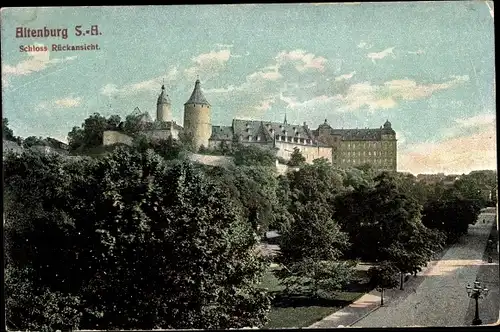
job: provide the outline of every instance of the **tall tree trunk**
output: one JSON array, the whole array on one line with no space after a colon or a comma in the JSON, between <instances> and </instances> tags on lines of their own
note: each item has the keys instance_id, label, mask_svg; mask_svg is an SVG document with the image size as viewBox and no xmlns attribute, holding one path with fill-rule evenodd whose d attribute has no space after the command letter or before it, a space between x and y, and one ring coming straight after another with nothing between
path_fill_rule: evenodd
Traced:
<instances>
[{"instance_id":1,"label":"tall tree trunk","mask_svg":"<svg viewBox=\"0 0 500 332\"><path fill-rule=\"evenodd\" d=\"M400 272L400 290L404 290L404 273L402 272Z\"/></svg>"}]
</instances>

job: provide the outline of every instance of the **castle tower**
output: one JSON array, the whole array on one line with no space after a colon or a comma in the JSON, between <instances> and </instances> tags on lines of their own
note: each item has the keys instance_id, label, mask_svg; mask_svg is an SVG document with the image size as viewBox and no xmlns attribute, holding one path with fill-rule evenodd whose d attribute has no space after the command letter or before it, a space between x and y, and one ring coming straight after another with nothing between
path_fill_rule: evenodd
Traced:
<instances>
[{"instance_id":1,"label":"castle tower","mask_svg":"<svg viewBox=\"0 0 500 332\"><path fill-rule=\"evenodd\" d=\"M194 147L197 149L203 145L204 147L208 147L208 142L212 132L210 109L210 105L202 93L199 79L196 79L195 86L190 98L184 105L184 131L192 140Z\"/></svg>"},{"instance_id":2,"label":"castle tower","mask_svg":"<svg viewBox=\"0 0 500 332\"><path fill-rule=\"evenodd\" d=\"M157 101L157 115L156 117L157 121L168 122L172 122L171 102L168 95L166 94L164 85L163 84L161 88L162 90Z\"/></svg>"}]
</instances>

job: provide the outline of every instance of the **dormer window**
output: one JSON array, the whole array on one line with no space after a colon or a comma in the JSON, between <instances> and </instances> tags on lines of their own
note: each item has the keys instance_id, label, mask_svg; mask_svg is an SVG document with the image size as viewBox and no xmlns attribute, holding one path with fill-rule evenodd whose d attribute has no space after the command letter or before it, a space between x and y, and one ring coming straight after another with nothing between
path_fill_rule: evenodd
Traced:
<instances>
[{"instance_id":1,"label":"dormer window","mask_svg":"<svg viewBox=\"0 0 500 332\"><path fill-rule=\"evenodd\" d=\"M248 141L252 141L252 136L249 135L248 137Z\"/></svg>"},{"instance_id":2,"label":"dormer window","mask_svg":"<svg viewBox=\"0 0 500 332\"><path fill-rule=\"evenodd\" d=\"M250 131L250 130L247 126L246 132L249 133Z\"/></svg>"},{"instance_id":3,"label":"dormer window","mask_svg":"<svg viewBox=\"0 0 500 332\"><path fill-rule=\"evenodd\" d=\"M257 136L257 141L260 141L261 139L261 137L259 136Z\"/></svg>"}]
</instances>

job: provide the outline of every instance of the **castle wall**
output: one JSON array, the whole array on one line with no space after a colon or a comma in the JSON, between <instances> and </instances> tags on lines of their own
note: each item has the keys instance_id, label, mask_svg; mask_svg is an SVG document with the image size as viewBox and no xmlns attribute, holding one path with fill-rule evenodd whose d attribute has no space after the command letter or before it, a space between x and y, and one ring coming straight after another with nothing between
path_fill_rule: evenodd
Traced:
<instances>
[{"instance_id":1,"label":"castle wall","mask_svg":"<svg viewBox=\"0 0 500 332\"><path fill-rule=\"evenodd\" d=\"M210 106L206 105L194 104L186 104L184 112L184 129L187 135L191 135L193 141L193 145L197 148L203 145L203 146L208 147L209 145L209 139L212 133L212 129L210 111Z\"/></svg>"},{"instance_id":2,"label":"castle wall","mask_svg":"<svg viewBox=\"0 0 500 332\"><path fill-rule=\"evenodd\" d=\"M173 139L178 139L179 135L179 131L176 129L172 128L169 130L165 129L161 130L152 130L144 131L143 134L153 139L158 139L158 140L162 139L166 139L171 135Z\"/></svg>"},{"instance_id":3,"label":"castle wall","mask_svg":"<svg viewBox=\"0 0 500 332\"><path fill-rule=\"evenodd\" d=\"M332 162L332 148L312 145L308 145L296 144L291 142L281 141L276 140L275 147L278 148L277 155L279 157L283 157L286 161L290 159L295 147L297 147L302 154L305 158L307 163L312 163L314 159L324 158L331 162Z\"/></svg>"},{"instance_id":4,"label":"castle wall","mask_svg":"<svg viewBox=\"0 0 500 332\"><path fill-rule=\"evenodd\" d=\"M216 166L228 166L233 164L233 159L232 157L224 156L219 156L207 155L197 154L191 153L193 154L189 154L188 158L193 162L197 162L205 165Z\"/></svg>"},{"instance_id":5,"label":"castle wall","mask_svg":"<svg viewBox=\"0 0 500 332\"><path fill-rule=\"evenodd\" d=\"M157 120L160 121L167 122L171 122L172 120L172 115L171 106L172 105L163 103L164 104L157 104Z\"/></svg>"},{"instance_id":6,"label":"castle wall","mask_svg":"<svg viewBox=\"0 0 500 332\"><path fill-rule=\"evenodd\" d=\"M374 169L382 171L396 171L397 165L397 149L396 140L393 139L389 140L367 141L357 141L351 140L342 142L338 151L335 157L336 164L343 168L359 166L365 164L370 164Z\"/></svg>"},{"instance_id":7,"label":"castle wall","mask_svg":"<svg viewBox=\"0 0 500 332\"><path fill-rule=\"evenodd\" d=\"M106 146L121 143L121 144L132 145L132 138L129 136L120 132L116 131L104 131L103 134L103 145Z\"/></svg>"}]
</instances>

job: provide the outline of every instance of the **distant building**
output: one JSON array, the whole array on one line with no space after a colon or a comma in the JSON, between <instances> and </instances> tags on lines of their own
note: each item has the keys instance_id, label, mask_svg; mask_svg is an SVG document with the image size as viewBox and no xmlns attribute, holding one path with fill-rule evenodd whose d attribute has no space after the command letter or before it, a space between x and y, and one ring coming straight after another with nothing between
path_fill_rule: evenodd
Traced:
<instances>
[{"instance_id":1,"label":"distant building","mask_svg":"<svg viewBox=\"0 0 500 332\"><path fill-rule=\"evenodd\" d=\"M310 129L305 122L301 125L288 123L285 116L283 123L266 121L234 119L230 126L212 125L211 120L212 107L202 92L200 81L196 80L194 89L189 99L184 105L184 128L172 121L171 102L163 85L157 101L157 119L153 121L147 112L141 115L144 123L144 128L141 133L156 138L178 138L181 133L186 137L191 139L195 148L218 148L224 145L229 146L234 144L255 145L275 149L278 157L288 160L295 149L299 149L305 158L307 163L319 158L325 158L334 165L344 168L370 164L374 170L397 171L397 144L396 133L392 128L391 123L387 120L381 128L369 129L334 129L328 124L327 120L315 130ZM132 144L132 138L120 131L105 131L103 137L103 145L112 145L117 143Z\"/></svg>"},{"instance_id":2,"label":"distant building","mask_svg":"<svg viewBox=\"0 0 500 332\"><path fill-rule=\"evenodd\" d=\"M49 138L44 139L38 144L30 147L31 150L36 151L43 153L55 153L60 154L67 155L69 150L69 146L65 143L53 138L47 137ZM3 140L3 147L4 159L6 153L10 151L19 154L23 152L26 149L17 143L12 141Z\"/></svg>"}]
</instances>

